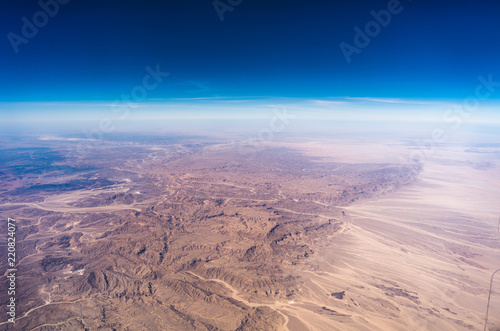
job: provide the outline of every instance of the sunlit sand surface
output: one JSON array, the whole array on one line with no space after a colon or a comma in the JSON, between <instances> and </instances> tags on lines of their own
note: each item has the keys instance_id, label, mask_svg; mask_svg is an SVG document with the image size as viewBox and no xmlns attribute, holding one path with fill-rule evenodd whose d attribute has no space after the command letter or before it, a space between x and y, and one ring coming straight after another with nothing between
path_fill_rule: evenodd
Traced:
<instances>
[{"instance_id":1,"label":"sunlit sand surface","mask_svg":"<svg viewBox=\"0 0 500 331\"><path fill-rule=\"evenodd\" d=\"M415 182L378 199L359 202L344 208L348 228L331 243L323 245L317 256L318 272L303 271L306 288L304 300L289 308L289 312L312 330L483 330L490 277L493 271L500 268L500 234L497 230L500 202L500 173L497 159L486 154L480 155L464 152L456 148L451 150L440 150L435 157L425 160L423 169ZM500 276L493 285L488 328L494 330L500 327ZM343 146L328 145L323 147L328 155L340 154L344 161L349 161ZM345 291L345 297L340 300L332 297L329 293ZM337 313L317 314L323 306ZM302 330L290 323L289 330ZM477 165L491 164L485 169ZM358 154L353 161L361 160Z\"/></svg>"}]
</instances>

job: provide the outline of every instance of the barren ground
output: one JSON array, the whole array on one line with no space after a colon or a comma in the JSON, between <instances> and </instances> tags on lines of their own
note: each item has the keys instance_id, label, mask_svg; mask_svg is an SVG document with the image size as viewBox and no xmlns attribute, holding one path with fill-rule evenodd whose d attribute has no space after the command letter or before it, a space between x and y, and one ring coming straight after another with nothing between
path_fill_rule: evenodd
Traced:
<instances>
[{"instance_id":1,"label":"barren ground","mask_svg":"<svg viewBox=\"0 0 500 331\"><path fill-rule=\"evenodd\" d=\"M266 144L254 155L244 155L228 142L186 139L146 142L111 141L97 148L77 165L65 164L66 149L57 144L5 151L1 170L0 215L17 219L18 315L16 325L0 323L2 329L65 330L476 330L483 329L490 276L500 265L500 235L497 231L500 190L499 145L464 146L448 144L424 159L421 166L402 166L401 159L416 147L401 142L378 140L288 139ZM493 285L488 329L500 329L500 278ZM6 266L6 254L2 254L2 267ZM0 297L4 303L8 299L2 290Z\"/></svg>"}]
</instances>

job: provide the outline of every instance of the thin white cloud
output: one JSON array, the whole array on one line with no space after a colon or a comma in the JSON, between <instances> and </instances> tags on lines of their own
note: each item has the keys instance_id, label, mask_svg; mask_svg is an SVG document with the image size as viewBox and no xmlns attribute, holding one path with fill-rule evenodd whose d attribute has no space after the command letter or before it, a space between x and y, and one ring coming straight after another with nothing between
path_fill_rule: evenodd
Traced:
<instances>
[{"instance_id":1,"label":"thin white cloud","mask_svg":"<svg viewBox=\"0 0 500 331\"><path fill-rule=\"evenodd\" d=\"M311 99L312 103L324 106L332 106L345 105L349 102L344 101L340 101L324 100L312 100Z\"/></svg>"},{"instance_id":2,"label":"thin white cloud","mask_svg":"<svg viewBox=\"0 0 500 331\"><path fill-rule=\"evenodd\" d=\"M95 141L96 139L75 138L66 138L55 136L42 136L38 138L38 140L49 141Z\"/></svg>"},{"instance_id":3,"label":"thin white cloud","mask_svg":"<svg viewBox=\"0 0 500 331\"><path fill-rule=\"evenodd\" d=\"M402 104L408 104L425 105L434 104L433 102L417 100L404 99L396 98L384 98L362 97L345 97L345 99L352 100L366 101L373 102L381 103Z\"/></svg>"}]
</instances>

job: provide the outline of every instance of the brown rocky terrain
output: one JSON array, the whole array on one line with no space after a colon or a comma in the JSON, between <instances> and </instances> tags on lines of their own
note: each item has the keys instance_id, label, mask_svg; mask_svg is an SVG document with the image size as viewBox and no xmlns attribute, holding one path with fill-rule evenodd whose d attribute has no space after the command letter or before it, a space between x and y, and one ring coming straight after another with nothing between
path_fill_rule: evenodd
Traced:
<instances>
[{"instance_id":1,"label":"brown rocky terrain","mask_svg":"<svg viewBox=\"0 0 500 331\"><path fill-rule=\"evenodd\" d=\"M292 144L268 146L251 158L238 152L235 147L222 143L202 143L193 138L179 148L179 144L118 146L103 144L76 166L65 166L64 151L56 147L30 152L40 158L31 165L37 176L15 173L24 164L22 155L2 165L6 191L0 194L0 214L17 219L18 312L16 324L2 323L0 328L23 330L242 330L420 329L418 319L446 321L435 326L460 330L477 328L480 322L481 307L472 308L470 316L463 315L465 307L456 296L437 305L437 299L406 269L403 257L415 257L412 267L422 273L422 282L435 274L460 282L464 294L484 296L486 283L476 278L490 270L492 255L500 250L498 236L483 234L472 219L463 225L450 226L423 221L422 216L409 215L403 222L397 219L407 213L401 201L399 213L370 205L421 187L416 172L394 163L332 161L298 152L302 149ZM456 265L456 270L445 270L437 264L425 264L430 255L437 262ZM0 295L2 303L8 300L3 290ZM6 266L6 254L2 254L1 265ZM472 235L465 225L479 231ZM6 280L3 276L1 286L6 289ZM479 238L471 245L471 235ZM424 204L415 196L409 199ZM463 277L472 277L470 285ZM460 270L469 270L459 277Z\"/></svg>"}]
</instances>

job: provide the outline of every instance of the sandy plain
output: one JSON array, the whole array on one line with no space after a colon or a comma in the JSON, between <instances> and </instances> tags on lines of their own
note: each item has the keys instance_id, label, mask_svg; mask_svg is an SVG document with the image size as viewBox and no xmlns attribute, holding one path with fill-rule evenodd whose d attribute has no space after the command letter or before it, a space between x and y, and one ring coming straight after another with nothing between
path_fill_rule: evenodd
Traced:
<instances>
[{"instance_id":1,"label":"sandy plain","mask_svg":"<svg viewBox=\"0 0 500 331\"><path fill-rule=\"evenodd\" d=\"M404 163L415 146L399 140L294 139L265 143L255 160L227 149L227 143L178 148L139 146L125 154L112 146L93 157L93 163L102 160L99 173L77 177L92 179L89 188L64 192L40 193L40 199L33 200L30 194L6 196L0 212L3 216L20 215L20 265L23 271L20 284L24 291L19 313L20 327L48 330L120 329L129 330L422 330L483 330L491 274L500 267L500 234L498 230L500 199L500 144L446 144L424 159L412 182L402 185L394 171L400 166L417 170L414 166ZM487 330L500 329L500 279L495 279L492 289ZM107 152L124 159L119 169L106 163ZM53 177L47 176L25 187L48 187ZM95 187L97 178L105 178L112 184ZM0 328L17 329L2 322Z\"/></svg>"},{"instance_id":2,"label":"sandy plain","mask_svg":"<svg viewBox=\"0 0 500 331\"><path fill-rule=\"evenodd\" d=\"M500 199L500 172L498 166L498 148L471 152L461 147L451 146L440 150L426 158L416 181L379 198L359 201L343 208L348 228L332 242L318 244L322 247L316 256L319 270L300 272L305 280L304 298L287 307L287 313L301 322L286 325L291 330L482 330L486 311L490 278L493 272L500 267L500 234L498 230ZM288 144L312 156L326 155L335 160L348 163L379 161L384 153L391 162L405 149L400 146L391 149L387 145L371 144L364 155L360 143L333 144L306 141ZM488 330L500 330L500 277L495 277L489 310ZM324 294L346 291L342 300ZM326 307L331 314L318 314L322 307Z\"/></svg>"}]
</instances>

